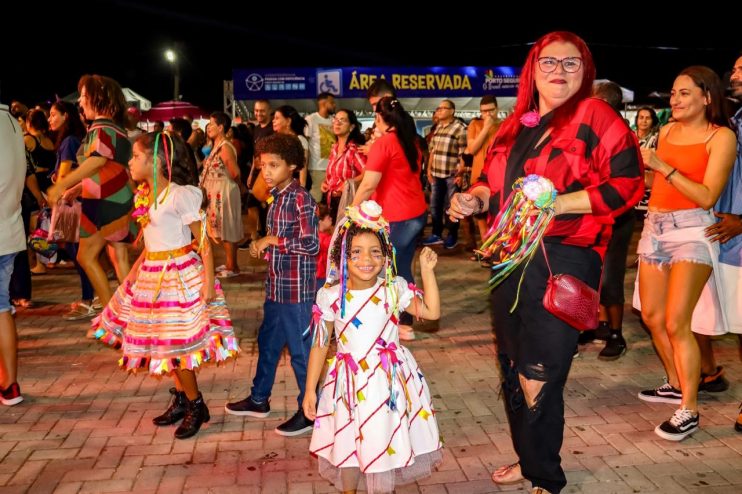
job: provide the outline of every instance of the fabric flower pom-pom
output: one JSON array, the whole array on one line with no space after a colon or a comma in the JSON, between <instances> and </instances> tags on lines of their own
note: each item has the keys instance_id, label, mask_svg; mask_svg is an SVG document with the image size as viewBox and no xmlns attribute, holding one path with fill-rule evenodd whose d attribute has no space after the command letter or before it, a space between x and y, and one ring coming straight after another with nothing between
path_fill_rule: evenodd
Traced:
<instances>
[{"instance_id":1,"label":"fabric flower pom-pom","mask_svg":"<svg viewBox=\"0 0 742 494\"><path fill-rule=\"evenodd\" d=\"M539 114L536 110L532 110L523 114L520 118L520 123L526 127L532 128L538 126L541 118Z\"/></svg>"}]
</instances>

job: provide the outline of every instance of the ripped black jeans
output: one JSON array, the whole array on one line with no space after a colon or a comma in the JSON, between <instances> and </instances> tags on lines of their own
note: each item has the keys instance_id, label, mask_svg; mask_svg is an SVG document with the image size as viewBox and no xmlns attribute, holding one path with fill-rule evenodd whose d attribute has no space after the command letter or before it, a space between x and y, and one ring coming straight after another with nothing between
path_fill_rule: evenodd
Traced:
<instances>
[{"instance_id":1,"label":"ripped black jeans","mask_svg":"<svg viewBox=\"0 0 742 494\"><path fill-rule=\"evenodd\" d=\"M524 266L518 267L491 295L492 320L497 339L497 351L503 379L502 389L514 447L518 456L523 476L535 485L557 494L567 485L559 453L563 442L564 416L563 390L577 345L578 331L545 310L542 301L549 273L540 247L525 272L516 309L510 314ZM546 243L550 263L554 274L565 273L572 274L597 289L601 267L601 257L591 249L551 243ZM543 385L535 395L532 406L528 407L519 375Z\"/></svg>"}]
</instances>

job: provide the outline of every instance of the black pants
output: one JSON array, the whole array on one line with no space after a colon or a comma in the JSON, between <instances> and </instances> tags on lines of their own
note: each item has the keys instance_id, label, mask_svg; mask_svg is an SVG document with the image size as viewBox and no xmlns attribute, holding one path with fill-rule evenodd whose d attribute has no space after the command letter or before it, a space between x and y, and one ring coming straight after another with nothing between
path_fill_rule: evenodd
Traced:
<instances>
[{"instance_id":1,"label":"black pants","mask_svg":"<svg viewBox=\"0 0 742 494\"><path fill-rule=\"evenodd\" d=\"M563 390L577 345L578 331L545 310L542 301L549 273L540 248L526 269L520 291L518 305L511 314L510 309L515 301L519 282L525 266L518 267L491 295L491 307L493 323L497 339L497 351L503 378L502 389L513 442L524 477L534 484L556 494L567 485L559 453L563 442L564 416ZM592 249L546 243L549 260L554 274L565 273L572 274L597 289L601 266L600 256ZM530 380L540 381L544 383L531 408L527 404L519 380L519 374Z\"/></svg>"},{"instance_id":2,"label":"black pants","mask_svg":"<svg viewBox=\"0 0 742 494\"><path fill-rule=\"evenodd\" d=\"M624 290L624 282L628 250L636 221L636 215L633 209L616 218L613 228L613 233L608 245L605 256L601 291L600 295L601 303L606 306L615 305L623 305L625 301Z\"/></svg>"}]
</instances>

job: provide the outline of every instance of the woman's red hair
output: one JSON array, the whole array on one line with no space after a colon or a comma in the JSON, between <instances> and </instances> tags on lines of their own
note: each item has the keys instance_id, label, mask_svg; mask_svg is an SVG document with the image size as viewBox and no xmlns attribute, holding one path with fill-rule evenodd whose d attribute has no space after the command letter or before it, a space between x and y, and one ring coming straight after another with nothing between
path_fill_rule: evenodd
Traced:
<instances>
[{"instance_id":1,"label":"woman's red hair","mask_svg":"<svg viewBox=\"0 0 742 494\"><path fill-rule=\"evenodd\" d=\"M591 95L596 71L592 55L584 40L575 34L567 31L555 31L545 35L535 42L528 54L521 73L514 112L503 122L497 137L497 144L511 145L523 127L520 121L521 116L525 113L538 108L538 94L535 86L534 73L538 68L538 58L544 47L555 42L570 43L576 46L582 59L582 83L578 91L566 102L555 110L550 126L559 127L565 123L573 114L579 102Z\"/></svg>"}]
</instances>

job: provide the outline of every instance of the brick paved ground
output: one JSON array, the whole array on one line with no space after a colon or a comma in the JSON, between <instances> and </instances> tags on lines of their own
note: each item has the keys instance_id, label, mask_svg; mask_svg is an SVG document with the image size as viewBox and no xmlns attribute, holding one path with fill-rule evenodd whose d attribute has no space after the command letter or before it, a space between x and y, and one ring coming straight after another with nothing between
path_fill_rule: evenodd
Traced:
<instances>
[{"instance_id":1,"label":"brick paved ground","mask_svg":"<svg viewBox=\"0 0 742 494\"><path fill-rule=\"evenodd\" d=\"M18 313L20 337L20 381L26 401L15 407L0 407L0 492L67 493L111 492L162 493L333 493L335 488L317 476L316 461L307 454L309 437L286 439L274 434L272 429L296 410L296 386L286 358L282 360L274 390L271 417L262 421L224 415L224 402L246 396L257 358L256 331L261 319L263 266L251 264L247 274L224 283L243 351L239 360L221 368L204 370L198 377L213 419L193 440L173 440L173 428L155 428L150 420L167 406L169 381L122 373L116 368L117 353L83 337L88 324L61 320L67 304L80 293L73 270L59 269L34 279L34 297L40 307ZM601 346L589 345L575 362L565 393L567 426L562 456L569 483L565 493L725 493L742 492L742 437L732 427L742 395L742 370L734 338L717 341L717 355L733 384L729 392L701 397L702 430L680 444L660 440L651 430L673 412L673 405L644 403L635 398L638 390L660 384L663 370L634 314L628 314L625 326L631 351L613 364L596 360ZM514 460L502 404L498 398L498 382L484 284L488 273L459 251L440 259L438 275L443 301L443 318L437 323L425 323L417 341L408 344L427 376L438 410L438 420L446 443L444 463L429 479L398 489L399 493L447 493L522 492L528 484L498 488L488 479L491 469ZM628 272L627 287L635 272ZM242 265L249 262L241 251Z\"/></svg>"}]
</instances>

